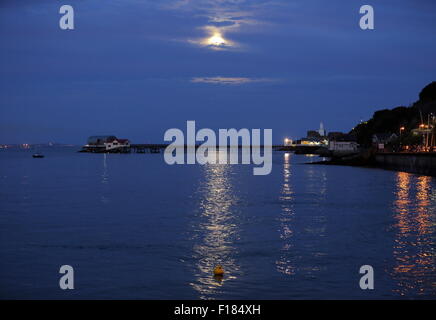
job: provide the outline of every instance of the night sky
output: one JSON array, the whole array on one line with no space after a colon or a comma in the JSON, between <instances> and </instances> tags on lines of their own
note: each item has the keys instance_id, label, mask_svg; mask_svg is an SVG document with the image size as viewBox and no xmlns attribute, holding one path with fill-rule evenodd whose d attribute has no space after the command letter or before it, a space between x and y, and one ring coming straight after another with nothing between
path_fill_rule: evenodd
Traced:
<instances>
[{"instance_id":1,"label":"night sky","mask_svg":"<svg viewBox=\"0 0 436 320\"><path fill-rule=\"evenodd\" d=\"M246 0L50 0L1 0L0 6L0 143L30 143L53 142L83 144L89 135L110 134L130 139L135 143L162 143L165 130L174 127L185 130L186 120L196 120L198 128L273 128L273 142L280 143L285 136L296 138L304 136L308 129L317 129L321 120L328 131L348 131L361 120L369 119L375 110L413 103L424 86L436 78L436 0L380 0L368 2L361 0L274 0L268 1ZM375 31L364 31L359 28L359 7L365 4L373 5L375 10ZM64 4L73 5L75 12L75 31L61 30L59 26L59 7Z\"/></svg>"}]
</instances>

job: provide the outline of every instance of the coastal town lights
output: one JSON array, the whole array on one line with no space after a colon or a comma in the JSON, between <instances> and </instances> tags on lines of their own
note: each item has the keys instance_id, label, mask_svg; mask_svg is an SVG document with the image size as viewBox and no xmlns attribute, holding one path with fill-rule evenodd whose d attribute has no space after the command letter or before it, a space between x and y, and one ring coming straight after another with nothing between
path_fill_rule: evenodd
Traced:
<instances>
[{"instance_id":1,"label":"coastal town lights","mask_svg":"<svg viewBox=\"0 0 436 320\"><path fill-rule=\"evenodd\" d=\"M284 141L284 146L291 146L293 142L293 140L289 138L285 138Z\"/></svg>"}]
</instances>

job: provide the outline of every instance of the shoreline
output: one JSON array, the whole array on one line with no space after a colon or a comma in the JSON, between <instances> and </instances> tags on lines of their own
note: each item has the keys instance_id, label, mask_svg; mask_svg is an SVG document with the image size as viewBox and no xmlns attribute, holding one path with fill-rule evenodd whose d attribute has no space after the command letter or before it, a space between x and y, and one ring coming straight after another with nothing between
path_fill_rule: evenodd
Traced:
<instances>
[{"instance_id":1,"label":"shoreline","mask_svg":"<svg viewBox=\"0 0 436 320\"><path fill-rule=\"evenodd\" d=\"M328 160L313 162L307 164L336 165L349 166L369 168L390 170L391 171L398 171L429 176L436 177L436 153L374 153L376 154L364 155L358 155L346 159L342 157L333 157Z\"/></svg>"}]
</instances>

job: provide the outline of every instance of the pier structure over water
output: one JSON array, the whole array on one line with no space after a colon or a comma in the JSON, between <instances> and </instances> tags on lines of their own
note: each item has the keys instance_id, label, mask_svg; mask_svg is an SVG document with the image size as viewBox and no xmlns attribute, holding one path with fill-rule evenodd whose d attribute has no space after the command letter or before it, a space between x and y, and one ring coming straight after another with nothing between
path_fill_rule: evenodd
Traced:
<instances>
[{"instance_id":1,"label":"pier structure over water","mask_svg":"<svg viewBox=\"0 0 436 320\"><path fill-rule=\"evenodd\" d=\"M165 144L131 144L130 147L131 151L135 153L160 153L162 149L164 149L169 145Z\"/></svg>"},{"instance_id":2,"label":"pier structure over water","mask_svg":"<svg viewBox=\"0 0 436 320\"><path fill-rule=\"evenodd\" d=\"M92 136L88 138L87 144L83 146L80 152L91 153L159 153L170 145L166 143L162 144L133 144L127 139L120 139L113 135L106 135L104 136ZM296 151L295 146L272 145L272 149L276 151ZM264 148L264 146L245 146L239 145L235 146L227 145L227 148L232 148L237 147L238 149L247 148ZM188 148L188 145L180 145L179 148ZM197 144L193 147L198 148L202 145L201 144ZM217 146L217 148L222 148L222 146Z\"/></svg>"},{"instance_id":3,"label":"pier structure over water","mask_svg":"<svg viewBox=\"0 0 436 320\"><path fill-rule=\"evenodd\" d=\"M87 145L83 146L80 152L91 153L160 153L170 145L168 144L130 144L127 146L122 146L114 148L107 148L103 145ZM295 151L295 148L293 146L273 145L272 149L276 151ZM181 148L188 148L187 144L182 146L178 146ZM244 146L238 145L238 149L245 148ZM200 145L193 146L197 149ZM227 146L227 148L231 148L233 146ZM262 148L265 146L260 146L258 147ZM217 148L221 148L218 145Z\"/></svg>"},{"instance_id":4,"label":"pier structure over water","mask_svg":"<svg viewBox=\"0 0 436 320\"><path fill-rule=\"evenodd\" d=\"M131 144L130 147L132 152L137 153L157 153L169 146L169 144ZM294 151L294 148L290 146L286 147L285 147L281 145L273 145L272 148L273 150L282 151ZM186 148L189 146L187 145L182 145L184 146L180 146L180 148ZM237 147L240 149L246 147L239 145ZM197 144L195 147L196 149L200 147L201 146ZM231 148L233 146L227 146L227 148ZM218 149L221 146L217 146ZM262 148L265 146L259 146ZM249 148L251 147L247 147L245 148Z\"/></svg>"}]
</instances>

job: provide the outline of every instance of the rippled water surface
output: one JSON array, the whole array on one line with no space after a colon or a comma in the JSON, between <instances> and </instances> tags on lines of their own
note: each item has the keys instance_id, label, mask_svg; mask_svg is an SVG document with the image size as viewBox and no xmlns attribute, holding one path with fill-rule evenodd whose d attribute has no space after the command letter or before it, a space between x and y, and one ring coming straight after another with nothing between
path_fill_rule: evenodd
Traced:
<instances>
[{"instance_id":1,"label":"rippled water surface","mask_svg":"<svg viewBox=\"0 0 436 320\"><path fill-rule=\"evenodd\" d=\"M435 243L436 227L436 180L430 177L373 169L305 164L319 159L278 152L273 154L273 170L269 176L253 176L251 165L198 165L170 166L164 163L162 154L76 154L74 147L44 150L46 159L32 159L32 151L0 150L0 298L85 298L186 299L210 299L395 298L431 298L436 296ZM65 264L73 266L75 271L75 290L59 290L59 267ZM359 267L371 264L375 273L375 289L363 291L359 286ZM226 272L223 278L212 277L212 269L217 264L222 264Z\"/></svg>"}]
</instances>

